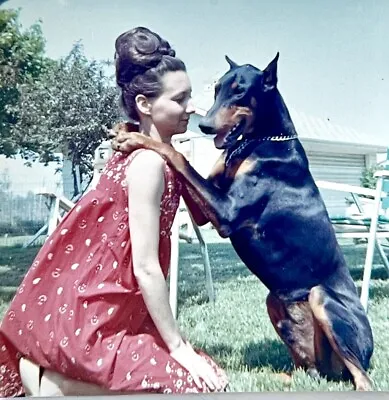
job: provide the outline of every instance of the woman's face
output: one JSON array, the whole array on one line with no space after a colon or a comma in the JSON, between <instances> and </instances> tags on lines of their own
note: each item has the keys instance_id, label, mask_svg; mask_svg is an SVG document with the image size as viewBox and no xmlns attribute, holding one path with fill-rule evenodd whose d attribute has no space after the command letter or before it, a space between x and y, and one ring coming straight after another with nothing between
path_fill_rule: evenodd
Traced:
<instances>
[{"instance_id":1,"label":"woman's face","mask_svg":"<svg viewBox=\"0 0 389 400\"><path fill-rule=\"evenodd\" d=\"M162 78L163 89L159 97L151 101L150 117L162 140L166 139L168 141L175 134L186 132L190 115L195 111L191 97L191 84L187 73L183 71L176 71L172 72L167 72Z\"/></svg>"}]
</instances>

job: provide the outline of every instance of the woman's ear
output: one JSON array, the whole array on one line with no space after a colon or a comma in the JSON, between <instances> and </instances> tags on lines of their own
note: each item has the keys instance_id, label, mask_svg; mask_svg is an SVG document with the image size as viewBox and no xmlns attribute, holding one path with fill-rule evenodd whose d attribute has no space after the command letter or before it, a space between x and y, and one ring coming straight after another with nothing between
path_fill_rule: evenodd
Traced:
<instances>
[{"instance_id":1,"label":"woman's ear","mask_svg":"<svg viewBox=\"0 0 389 400\"><path fill-rule=\"evenodd\" d=\"M145 95L139 94L135 97L135 103L137 107L139 112L144 115L150 116L151 112L151 104Z\"/></svg>"}]
</instances>

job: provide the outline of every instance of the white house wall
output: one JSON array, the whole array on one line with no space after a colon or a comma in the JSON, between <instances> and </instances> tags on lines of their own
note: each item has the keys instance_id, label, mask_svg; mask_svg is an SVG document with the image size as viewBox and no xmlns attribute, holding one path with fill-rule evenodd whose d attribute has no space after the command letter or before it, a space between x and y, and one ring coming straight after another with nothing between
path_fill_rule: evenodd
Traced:
<instances>
[{"instance_id":1,"label":"white house wall","mask_svg":"<svg viewBox=\"0 0 389 400\"><path fill-rule=\"evenodd\" d=\"M325 180L334 182L360 186L360 179L365 166L366 160L364 155L358 154L330 154L317 151L307 153L311 173L315 180ZM345 215L346 205L345 197L350 198L350 194L337 191L320 190L330 215Z\"/></svg>"}]
</instances>

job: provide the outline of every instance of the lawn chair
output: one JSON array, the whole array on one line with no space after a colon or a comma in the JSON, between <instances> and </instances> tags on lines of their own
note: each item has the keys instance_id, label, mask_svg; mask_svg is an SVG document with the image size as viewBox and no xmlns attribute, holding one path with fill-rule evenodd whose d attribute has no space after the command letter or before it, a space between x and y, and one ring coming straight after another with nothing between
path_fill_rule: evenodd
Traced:
<instances>
[{"instance_id":1,"label":"lawn chair","mask_svg":"<svg viewBox=\"0 0 389 400\"><path fill-rule=\"evenodd\" d=\"M67 213L74 206L74 202L70 200L63 196L58 195L53 192L44 191L40 191L35 194L44 197L47 201L47 205L49 212L48 222L43 226L28 240L24 243L22 247L25 248L29 247L37 241L39 237L45 234L48 236L53 232L58 224L62 219L65 213Z\"/></svg>"},{"instance_id":2,"label":"lawn chair","mask_svg":"<svg viewBox=\"0 0 389 400\"><path fill-rule=\"evenodd\" d=\"M376 172L375 175L377 179L376 191L374 205L374 213L371 219L370 228L365 262L361 296L362 303L365 309L367 309L369 294L369 289L374 252L375 245L378 243L378 233L382 233L382 229L386 230L386 236L384 232L384 236L387 240L386 245L389 240L389 221L388 214L380 215L380 210L386 211L389 210L389 163L387 162L384 169ZM387 262L386 261L385 265L389 273L389 267ZM389 149L388 154L387 160L389 160Z\"/></svg>"},{"instance_id":3,"label":"lawn chair","mask_svg":"<svg viewBox=\"0 0 389 400\"><path fill-rule=\"evenodd\" d=\"M338 237L359 239L363 238L367 238L367 248L365 260L362 286L361 291L361 300L363 307L367 310L369 295L369 288L374 254L374 250L377 250L384 266L389 271L389 261L384 249L389 247L389 150L388 148L387 159L383 170L379 170L374 174L377 179L376 189L371 189L325 181L316 181L317 185L321 189L335 190L350 193L357 209L357 212L346 216L331 216L331 221ZM362 196L370 198L370 208L366 205L369 201L364 200Z\"/></svg>"}]
</instances>

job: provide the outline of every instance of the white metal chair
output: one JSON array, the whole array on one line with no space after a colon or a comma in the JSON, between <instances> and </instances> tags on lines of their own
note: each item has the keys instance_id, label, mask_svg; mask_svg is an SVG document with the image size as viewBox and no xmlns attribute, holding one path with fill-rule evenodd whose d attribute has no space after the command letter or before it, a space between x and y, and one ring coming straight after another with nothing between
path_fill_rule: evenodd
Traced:
<instances>
[{"instance_id":1,"label":"white metal chair","mask_svg":"<svg viewBox=\"0 0 389 400\"><path fill-rule=\"evenodd\" d=\"M331 220L337 235L344 238L366 238L368 241L365 259L362 285L361 292L361 301L363 306L367 311L369 296L369 290L374 253L375 248L378 252L383 264L389 272L389 261L384 249L389 243L389 150L388 148L387 160L383 170L379 170L374 174L377 179L376 189L371 189L325 181L317 181L316 183L320 189L324 189L335 190L350 193L359 212L351 215L338 217L332 215ZM368 213L360 196L371 197L371 206Z\"/></svg>"}]
</instances>

